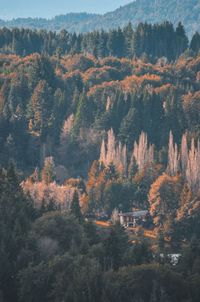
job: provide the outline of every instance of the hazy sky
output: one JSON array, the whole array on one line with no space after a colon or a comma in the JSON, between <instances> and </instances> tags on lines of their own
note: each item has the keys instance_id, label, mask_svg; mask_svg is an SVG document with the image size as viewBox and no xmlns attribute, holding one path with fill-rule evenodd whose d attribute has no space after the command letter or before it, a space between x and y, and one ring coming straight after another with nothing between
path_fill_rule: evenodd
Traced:
<instances>
[{"instance_id":1,"label":"hazy sky","mask_svg":"<svg viewBox=\"0 0 200 302\"><path fill-rule=\"evenodd\" d=\"M82 12L103 13L114 10L120 6L124 5L131 2L133 0L0 0L0 19L9 19L19 17L41 17L50 18L56 15L61 14L65 14L71 12Z\"/></svg>"}]
</instances>

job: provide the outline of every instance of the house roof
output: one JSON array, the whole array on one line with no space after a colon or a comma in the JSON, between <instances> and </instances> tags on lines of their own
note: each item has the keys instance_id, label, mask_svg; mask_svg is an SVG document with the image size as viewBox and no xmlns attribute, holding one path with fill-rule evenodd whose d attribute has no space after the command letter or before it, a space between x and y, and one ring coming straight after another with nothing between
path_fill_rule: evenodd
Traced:
<instances>
[{"instance_id":1,"label":"house roof","mask_svg":"<svg viewBox=\"0 0 200 302\"><path fill-rule=\"evenodd\" d=\"M136 217L134 218L142 217L146 215L147 215L148 211L146 210L144 210L142 211L129 212L125 213L120 213L119 216L126 217Z\"/></svg>"}]
</instances>

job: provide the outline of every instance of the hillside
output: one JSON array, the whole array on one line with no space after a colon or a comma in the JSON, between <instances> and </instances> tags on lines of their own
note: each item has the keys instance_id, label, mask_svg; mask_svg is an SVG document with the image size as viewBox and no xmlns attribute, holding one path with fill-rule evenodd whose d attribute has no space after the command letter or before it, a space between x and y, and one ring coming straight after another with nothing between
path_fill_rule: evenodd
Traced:
<instances>
[{"instance_id":1,"label":"hillside","mask_svg":"<svg viewBox=\"0 0 200 302\"><path fill-rule=\"evenodd\" d=\"M21 58L15 55L0 55L1 66L0 71L1 85L0 96L0 123L1 137L0 164L6 167L11 159L16 163L17 168L27 175L32 173L36 167L41 168L47 156L53 156L54 158L58 183L68 184L71 177L82 176L86 181L88 173L87 194L83 196L85 206L92 201L90 194L91 190L96 194L96 206L102 208L109 213L120 204L121 195L124 191L122 210L131 210L130 200L134 200L136 207L147 207L151 209L154 217L155 190L160 190L161 196L163 186L169 186L170 194L176 194L173 207L180 212L173 213L179 221L189 214L197 214L199 210L198 195L200 184L200 172L192 170L192 166L198 159L200 155L200 149L196 149L196 142L199 137L199 106L200 76L199 71L200 57L180 59L175 64L151 64L138 60L118 59L110 57L103 59L78 55L49 58L36 54ZM33 198L39 189L35 204L42 200L42 189L40 182L34 185L34 192L30 181L25 186ZM183 164L177 152L182 152L181 141L188 141L187 157L186 162L190 161L191 170L187 170L187 164ZM186 196L183 205L180 200L183 193L181 185L186 184L191 193L190 197ZM107 195L107 190L112 182L117 184L119 192L119 197L115 196L115 190ZM99 169L95 161L99 159L103 163L106 169ZM138 157L138 148L146 149L144 157ZM110 173L107 169L111 163L116 167ZM159 203L166 202L165 195L160 197ZM105 187L100 195L98 184ZM169 135L170 131L171 148L168 150ZM148 191L155 181L154 191ZM41 177L32 176L37 182ZM99 199L102 193L104 197L103 202ZM59 189L53 185L52 192ZM168 152L172 152L172 162ZM193 158L193 151L198 158ZM125 182L124 175L129 176ZM163 179L163 172L167 173ZM148 195L150 199L147 205ZM154 224L159 226L158 221Z\"/></svg>"},{"instance_id":2,"label":"hillside","mask_svg":"<svg viewBox=\"0 0 200 302\"><path fill-rule=\"evenodd\" d=\"M4 27L0 30L0 302L140 302L199 302L200 290L200 103L200 33L195 33L190 42L181 21L176 26L166 21L157 24L139 23L133 28L131 24L111 30L77 34L64 30L57 32L42 30ZM108 27L114 15L112 26L116 26L116 20L126 21L130 16L142 16L144 10L150 21L154 20L151 1L140 1L135 3L103 16L72 14L55 18L53 23L63 25L66 21L75 27L87 23L86 30L101 23ZM50 25L52 21L37 19L32 26L41 23ZM170 12L164 12L160 3L160 14L166 17Z\"/></svg>"},{"instance_id":3,"label":"hillside","mask_svg":"<svg viewBox=\"0 0 200 302\"><path fill-rule=\"evenodd\" d=\"M83 32L87 31L88 22L90 22L95 18L99 17L99 15L83 13L68 13L70 14L56 16L56 17L52 19L39 18L33 19L35 18L19 18L8 21L0 20L0 26L2 27L6 27L10 28L19 27L34 29L45 29L54 31L58 31L62 29L66 29L71 32Z\"/></svg>"},{"instance_id":4,"label":"hillside","mask_svg":"<svg viewBox=\"0 0 200 302\"><path fill-rule=\"evenodd\" d=\"M79 32L86 32L98 29L107 29L115 28L119 26L123 26L131 21L134 27L140 22L144 22L153 23L157 22L170 21L175 25L180 21L182 21L189 36L200 30L200 0L187 0L183 1L177 0L170 0L166 2L165 0L137 0L127 5L123 6L112 12L107 13L103 15L95 15L83 13L77 14L69 14L61 16L58 16L50 20L42 19L18 19L6 22L1 20L0 26L15 27L43 28L50 30L59 30L64 28L72 32L74 31Z\"/></svg>"}]
</instances>

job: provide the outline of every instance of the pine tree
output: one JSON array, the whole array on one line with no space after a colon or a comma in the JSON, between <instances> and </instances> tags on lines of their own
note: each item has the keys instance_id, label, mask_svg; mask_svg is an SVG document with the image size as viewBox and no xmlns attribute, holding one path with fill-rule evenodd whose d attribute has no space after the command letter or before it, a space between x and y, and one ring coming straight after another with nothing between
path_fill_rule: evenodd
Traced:
<instances>
[{"instance_id":1,"label":"pine tree","mask_svg":"<svg viewBox=\"0 0 200 302\"><path fill-rule=\"evenodd\" d=\"M99 39L97 49L98 57L102 58L108 56L109 52L107 47L108 43L108 34L104 31L102 30L99 35Z\"/></svg>"},{"instance_id":2,"label":"pine tree","mask_svg":"<svg viewBox=\"0 0 200 302\"><path fill-rule=\"evenodd\" d=\"M140 42L140 35L137 29L136 30L134 33L133 37L132 46L131 46L134 57L139 57L141 55Z\"/></svg>"},{"instance_id":3,"label":"pine tree","mask_svg":"<svg viewBox=\"0 0 200 302\"><path fill-rule=\"evenodd\" d=\"M124 56L128 56L126 57L131 58L133 57L133 44L134 34L131 22L129 22L129 24L125 27L123 31L125 39L124 44L125 44L124 49Z\"/></svg>"},{"instance_id":4,"label":"pine tree","mask_svg":"<svg viewBox=\"0 0 200 302\"><path fill-rule=\"evenodd\" d=\"M111 30L108 36L108 40L107 45L109 51L109 55L114 56L118 56L120 51L119 48L119 44L120 46L121 48L121 45L119 43L118 38L121 38L117 36L119 35L118 34L116 30Z\"/></svg>"},{"instance_id":5,"label":"pine tree","mask_svg":"<svg viewBox=\"0 0 200 302\"><path fill-rule=\"evenodd\" d=\"M72 135L77 136L79 133L81 128L88 128L91 121L91 118L92 104L89 105L87 97L85 94L84 94L80 96L80 98L77 109L76 114L74 118L74 122L72 131Z\"/></svg>"},{"instance_id":6,"label":"pine tree","mask_svg":"<svg viewBox=\"0 0 200 302\"><path fill-rule=\"evenodd\" d=\"M83 217L80 206L79 200L79 196L77 190L75 190L72 201L71 206L71 214L75 216L81 224L82 221L83 223Z\"/></svg>"},{"instance_id":7,"label":"pine tree","mask_svg":"<svg viewBox=\"0 0 200 302\"><path fill-rule=\"evenodd\" d=\"M176 54L177 57L185 51L188 47L188 39L186 35L185 30L181 22L180 21L176 29L176 41L177 45Z\"/></svg>"},{"instance_id":8,"label":"pine tree","mask_svg":"<svg viewBox=\"0 0 200 302\"><path fill-rule=\"evenodd\" d=\"M31 124L28 125L32 125L30 130L35 132L39 134L42 139L46 138L49 121L49 119L51 115L51 111L53 103L53 100L50 87L48 85L45 81L40 81L38 85L36 87L32 96L31 101L30 108Z\"/></svg>"},{"instance_id":9,"label":"pine tree","mask_svg":"<svg viewBox=\"0 0 200 302\"><path fill-rule=\"evenodd\" d=\"M162 253L164 250L165 246L165 242L164 235L162 231L160 231L158 235L157 241L158 240L159 251Z\"/></svg>"},{"instance_id":10,"label":"pine tree","mask_svg":"<svg viewBox=\"0 0 200 302\"><path fill-rule=\"evenodd\" d=\"M16 151L16 145L13 137L10 133L8 137L7 137L5 146L6 148L8 158L10 162L15 162L17 153L16 154L17 149Z\"/></svg>"},{"instance_id":11,"label":"pine tree","mask_svg":"<svg viewBox=\"0 0 200 302\"><path fill-rule=\"evenodd\" d=\"M5 301L16 301L17 291L16 292L17 277L19 266L19 260L21 251L25 248L31 223L34 218L35 213L31 202L25 198L21 188L13 165L10 166L7 171L0 169L0 240L0 265L1 269L0 274L0 289L3 293Z\"/></svg>"},{"instance_id":12,"label":"pine tree","mask_svg":"<svg viewBox=\"0 0 200 302\"><path fill-rule=\"evenodd\" d=\"M7 116L5 113L7 112L8 114L9 112L9 110L5 110L5 107L8 102L7 99L8 99L9 91L10 86L8 81L6 79L1 87L0 92L0 117L2 117L4 115L6 119L9 117L9 113Z\"/></svg>"},{"instance_id":13,"label":"pine tree","mask_svg":"<svg viewBox=\"0 0 200 302\"><path fill-rule=\"evenodd\" d=\"M111 268L112 269L117 270L122 263L123 256L128 246L128 239L127 235L119 223L116 223L111 229L109 236L105 242L104 245L105 245L106 259L107 268Z\"/></svg>"},{"instance_id":14,"label":"pine tree","mask_svg":"<svg viewBox=\"0 0 200 302\"><path fill-rule=\"evenodd\" d=\"M140 115L138 109L134 108L130 108L130 109L127 114L124 118L121 123L120 129L120 133L119 135L120 139L130 147L135 138L139 136L140 135L141 123Z\"/></svg>"},{"instance_id":15,"label":"pine tree","mask_svg":"<svg viewBox=\"0 0 200 302\"><path fill-rule=\"evenodd\" d=\"M190 44L190 49L196 53L198 53L200 49L200 35L197 31L193 36Z\"/></svg>"}]
</instances>

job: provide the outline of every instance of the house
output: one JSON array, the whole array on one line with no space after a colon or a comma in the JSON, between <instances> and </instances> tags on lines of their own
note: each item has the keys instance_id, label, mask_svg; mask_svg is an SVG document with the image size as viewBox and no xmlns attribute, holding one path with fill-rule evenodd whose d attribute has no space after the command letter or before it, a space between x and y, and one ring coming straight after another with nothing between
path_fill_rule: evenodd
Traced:
<instances>
[{"instance_id":1,"label":"house","mask_svg":"<svg viewBox=\"0 0 200 302\"><path fill-rule=\"evenodd\" d=\"M145 223L149 215L149 212L146 210L142 210L144 211L137 211L125 213L120 213L119 216L120 224L125 227L134 227L138 225Z\"/></svg>"}]
</instances>

